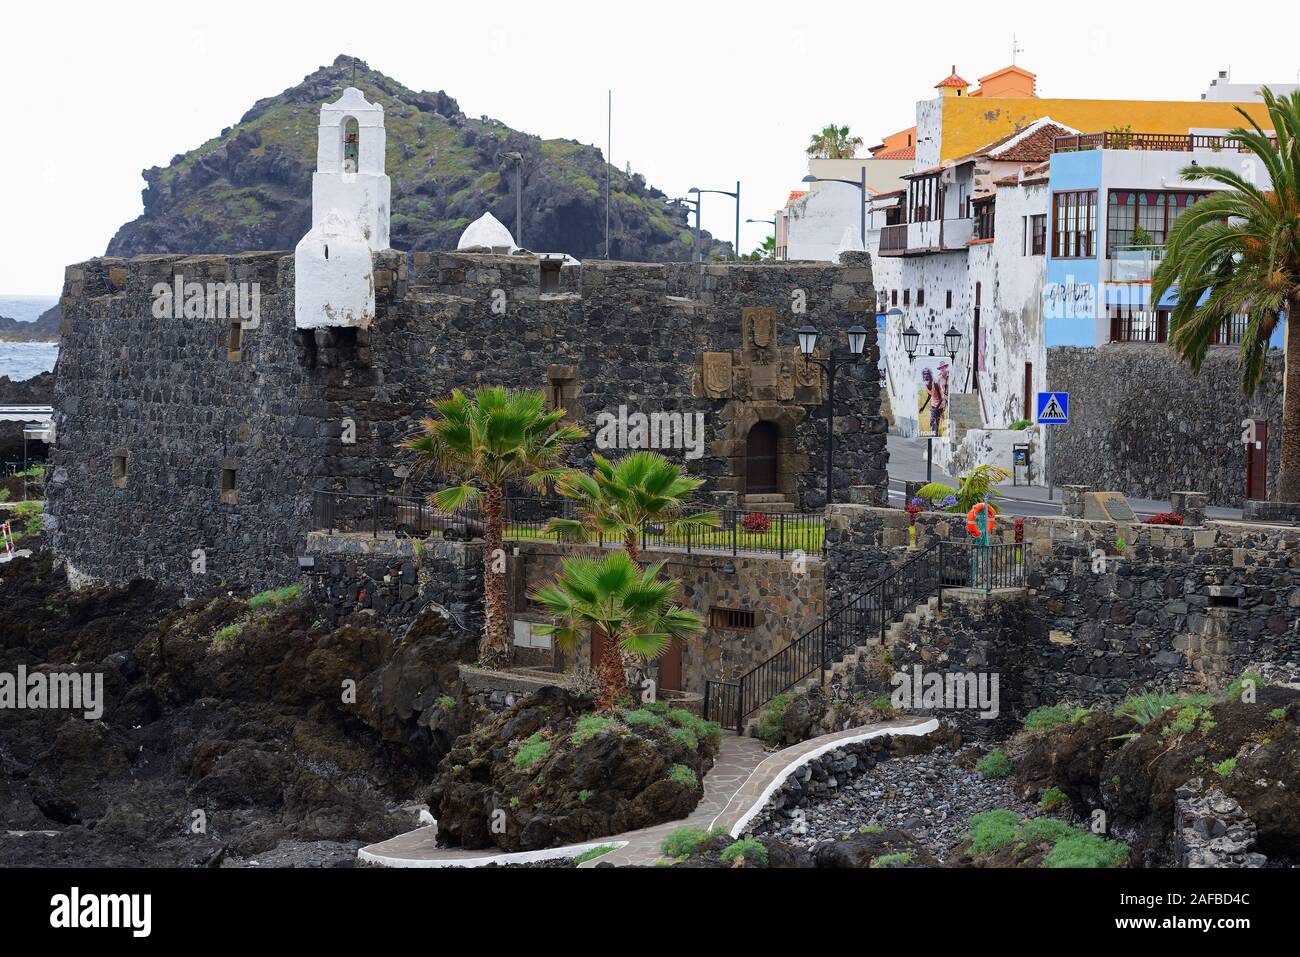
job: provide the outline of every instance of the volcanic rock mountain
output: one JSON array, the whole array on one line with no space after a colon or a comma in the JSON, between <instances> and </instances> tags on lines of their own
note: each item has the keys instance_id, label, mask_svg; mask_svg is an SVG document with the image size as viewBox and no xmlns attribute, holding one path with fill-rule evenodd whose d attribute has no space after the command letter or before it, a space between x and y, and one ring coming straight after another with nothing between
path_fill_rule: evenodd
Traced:
<instances>
[{"instance_id":1,"label":"volcanic rock mountain","mask_svg":"<svg viewBox=\"0 0 1300 957\"><path fill-rule=\"evenodd\" d=\"M535 251L564 252L579 258L604 256L606 162L599 149L565 139L544 139L511 129L490 117L469 118L446 92L415 92L352 57L341 56L288 90L257 102L238 123L195 149L175 156L167 167L144 169L143 215L120 228L107 247L107 256L125 256L164 252L198 254L293 248L308 229L319 107L352 85L385 107L387 172L392 180L392 247L409 252L454 248L463 229L486 210L515 231L514 165L499 156L515 150L523 155L524 244ZM685 206L673 204L662 191L647 186L643 176L611 170L610 258L634 261L686 261L694 244ZM706 257L730 255L730 246L703 235Z\"/></svg>"}]
</instances>

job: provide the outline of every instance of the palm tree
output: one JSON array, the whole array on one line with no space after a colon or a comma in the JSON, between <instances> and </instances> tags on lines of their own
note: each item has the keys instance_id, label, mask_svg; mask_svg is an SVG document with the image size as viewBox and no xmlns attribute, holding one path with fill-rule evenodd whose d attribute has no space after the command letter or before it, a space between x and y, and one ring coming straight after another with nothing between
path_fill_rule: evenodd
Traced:
<instances>
[{"instance_id":1,"label":"palm tree","mask_svg":"<svg viewBox=\"0 0 1300 957\"><path fill-rule=\"evenodd\" d=\"M605 634L605 646L598 665L599 682L598 707L607 710L613 708L626 690L623 654L656 659L675 638L680 640L703 631L703 620L694 612L675 605L670 600L680 585L680 580L658 578L665 562L656 563L643 570L624 552L613 552L600 558L572 558L566 560L554 584L540 588L529 597L543 605L554 619L554 624L541 627L540 632L553 635L561 648L572 650L584 629Z\"/></svg>"},{"instance_id":2,"label":"palm tree","mask_svg":"<svg viewBox=\"0 0 1300 957\"><path fill-rule=\"evenodd\" d=\"M826 159L846 159L854 157L858 148L864 144L861 137L851 136L849 127L829 124L817 133L812 135L806 152L810 157Z\"/></svg>"},{"instance_id":3,"label":"palm tree","mask_svg":"<svg viewBox=\"0 0 1300 957\"><path fill-rule=\"evenodd\" d=\"M1281 466L1276 495L1281 501L1300 502L1300 335L1289 334L1300 313L1300 91L1279 97L1266 87L1261 91L1276 137L1276 144L1242 108L1237 108L1251 125L1231 132L1268 172L1272 188L1256 186L1251 176L1226 168L1191 166L1181 172L1185 182L1209 180L1227 187L1191 205L1171 228L1162 262L1153 279L1150 301L1154 302L1175 286L1178 301L1170 317L1170 347L1197 374L1217 329L1233 316L1244 315L1247 319L1240 349L1243 391L1248 397L1259 387L1265 371L1270 340L1285 313L1288 324L1284 360L1284 403Z\"/></svg>"},{"instance_id":4,"label":"palm tree","mask_svg":"<svg viewBox=\"0 0 1300 957\"><path fill-rule=\"evenodd\" d=\"M966 476L962 478L960 486L956 488L939 482L932 482L917 490L917 497L924 500L937 501L951 497L956 500L949 510L966 513L978 502L992 503L998 496L994 489L995 485L1012 477L1012 473L1004 468L988 464L977 466Z\"/></svg>"},{"instance_id":5,"label":"palm tree","mask_svg":"<svg viewBox=\"0 0 1300 957\"><path fill-rule=\"evenodd\" d=\"M557 492L576 502L580 517L576 519L553 518L545 529L563 541L587 542L594 532L623 541L628 556L635 562L639 556L638 539L648 523L663 523L666 532L691 527L717 527L721 523L716 512L684 514L688 496L703 484L703 480L682 476L682 469L657 452L641 450L612 463L598 454L592 454L596 466L591 473L570 472L556 482Z\"/></svg>"},{"instance_id":6,"label":"palm tree","mask_svg":"<svg viewBox=\"0 0 1300 957\"><path fill-rule=\"evenodd\" d=\"M448 398L432 403L439 417L420 421L421 433L403 442L403 447L417 453L422 463L432 466L441 476L459 483L435 493L430 499L440 510L455 511L470 503L483 501L485 625L479 648L479 663L491 668L508 664L512 648L508 628L502 556L504 489L509 483L528 482L543 491L566 470L558 466L567 446L586 435L577 425L561 425L565 410L544 411L545 400L541 391L517 391L494 387L478 388L471 398L458 389Z\"/></svg>"}]
</instances>

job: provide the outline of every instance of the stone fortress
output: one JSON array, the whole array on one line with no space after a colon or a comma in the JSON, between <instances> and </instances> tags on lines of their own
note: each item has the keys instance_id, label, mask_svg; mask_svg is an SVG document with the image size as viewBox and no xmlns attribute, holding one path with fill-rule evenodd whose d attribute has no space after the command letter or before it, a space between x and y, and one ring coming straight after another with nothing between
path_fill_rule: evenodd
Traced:
<instances>
[{"instance_id":1,"label":"stone fortress","mask_svg":"<svg viewBox=\"0 0 1300 957\"><path fill-rule=\"evenodd\" d=\"M506 233L497 245L490 222L471 225L462 250L410 255L387 248L390 184L384 172L383 110L351 87L321 111L312 226L293 254L260 251L231 256L166 255L97 259L68 268L63 292L62 347L56 386L59 443L52 456L48 497L54 545L76 580L167 579L201 590L215 580L259 589L297 579L317 490L424 495L434 478L412 474L413 459L397 447L430 412L428 403L457 389L492 384L541 390L590 433L570 464L587 468L601 414L703 413L704 445L699 458L669 447L662 450L705 481L704 502L769 510L820 508L825 502L826 399L822 371L801 361L793 330L809 322L842 349L845 329L858 322L869 330L862 359L836 382L835 495L884 501L887 485L884 418L880 418L873 289L866 255L843 264L655 265L569 259L515 249ZM223 307L223 290L241 291L258 306L253 317ZM164 285L185 295L168 318L158 318L157 291Z\"/></svg>"}]
</instances>

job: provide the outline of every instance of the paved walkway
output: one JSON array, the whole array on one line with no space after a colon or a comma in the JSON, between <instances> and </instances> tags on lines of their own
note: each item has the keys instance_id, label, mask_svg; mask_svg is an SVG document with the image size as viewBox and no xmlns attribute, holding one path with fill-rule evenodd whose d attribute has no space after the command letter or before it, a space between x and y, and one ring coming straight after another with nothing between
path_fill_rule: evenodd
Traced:
<instances>
[{"instance_id":1,"label":"paved walkway","mask_svg":"<svg viewBox=\"0 0 1300 957\"><path fill-rule=\"evenodd\" d=\"M580 866L590 868L601 862L622 866L652 866L660 856L659 847L664 837L673 830L692 825L708 829L721 826L737 837L789 773L807 761L844 743L860 741L885 734L924 735L937 728L936 720L917 717L873 724L815 738L770 754L757 739L724 733L721 752L704 780L704 796L689 817L581 844L529 852L505 854L486 849L470 850L437 847L435 824L363 848L357 853L361 861L392 867L414 867L481 866L488 863L520 863L559 857L574 857L591 848L613 845L616 849Z\"/></svg>"}]
</instances>

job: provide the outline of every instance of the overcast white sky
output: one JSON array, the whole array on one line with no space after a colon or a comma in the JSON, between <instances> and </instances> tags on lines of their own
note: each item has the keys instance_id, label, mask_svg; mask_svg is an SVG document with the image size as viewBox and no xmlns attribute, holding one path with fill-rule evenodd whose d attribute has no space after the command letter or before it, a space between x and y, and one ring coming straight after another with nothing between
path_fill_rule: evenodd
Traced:
<instances>
[{"instance_id":1,"label":"overcast white sky","mask_svg":"<svg viewBox=\"0 0 1300 957\"><path fill-rule=\"evenodd\" d=\"M806 171L803 151L811 132L828 122L846 123L869 144L914 122L914 101L929 97L952 65L970 82L1010 62L1014 35L1022 49L1017 61L1037 73L1040 96L1197 100L1217 70L1231 68L1234 81L1295 82L1300 64L1300 8L1293 2L1249 4L1236 24L1222 3L1071 2L974 7L968 2L872 2L801 4L682 2L514 2L463 3L225 1L218 5L178 3L11 3L0 8L0 71L8 101L0 147L0 294L59 294L64 265L102 254L116 228L140 214L141 170L193 148L235 122L260 97L278 93L342 52L355 55L413 89L446 90L469 115L489 114L518 129L547 137L563 136L605 147L607 88L614 89L613 162L631 167L672 195L694 186L729 189L742 180L742 217L769 218ZM707 196L703 225L724 239L733 236L733 206L727 197ZM742 226L742 250L759 244L768 226Z\"/></svg>"}]
</instances>

